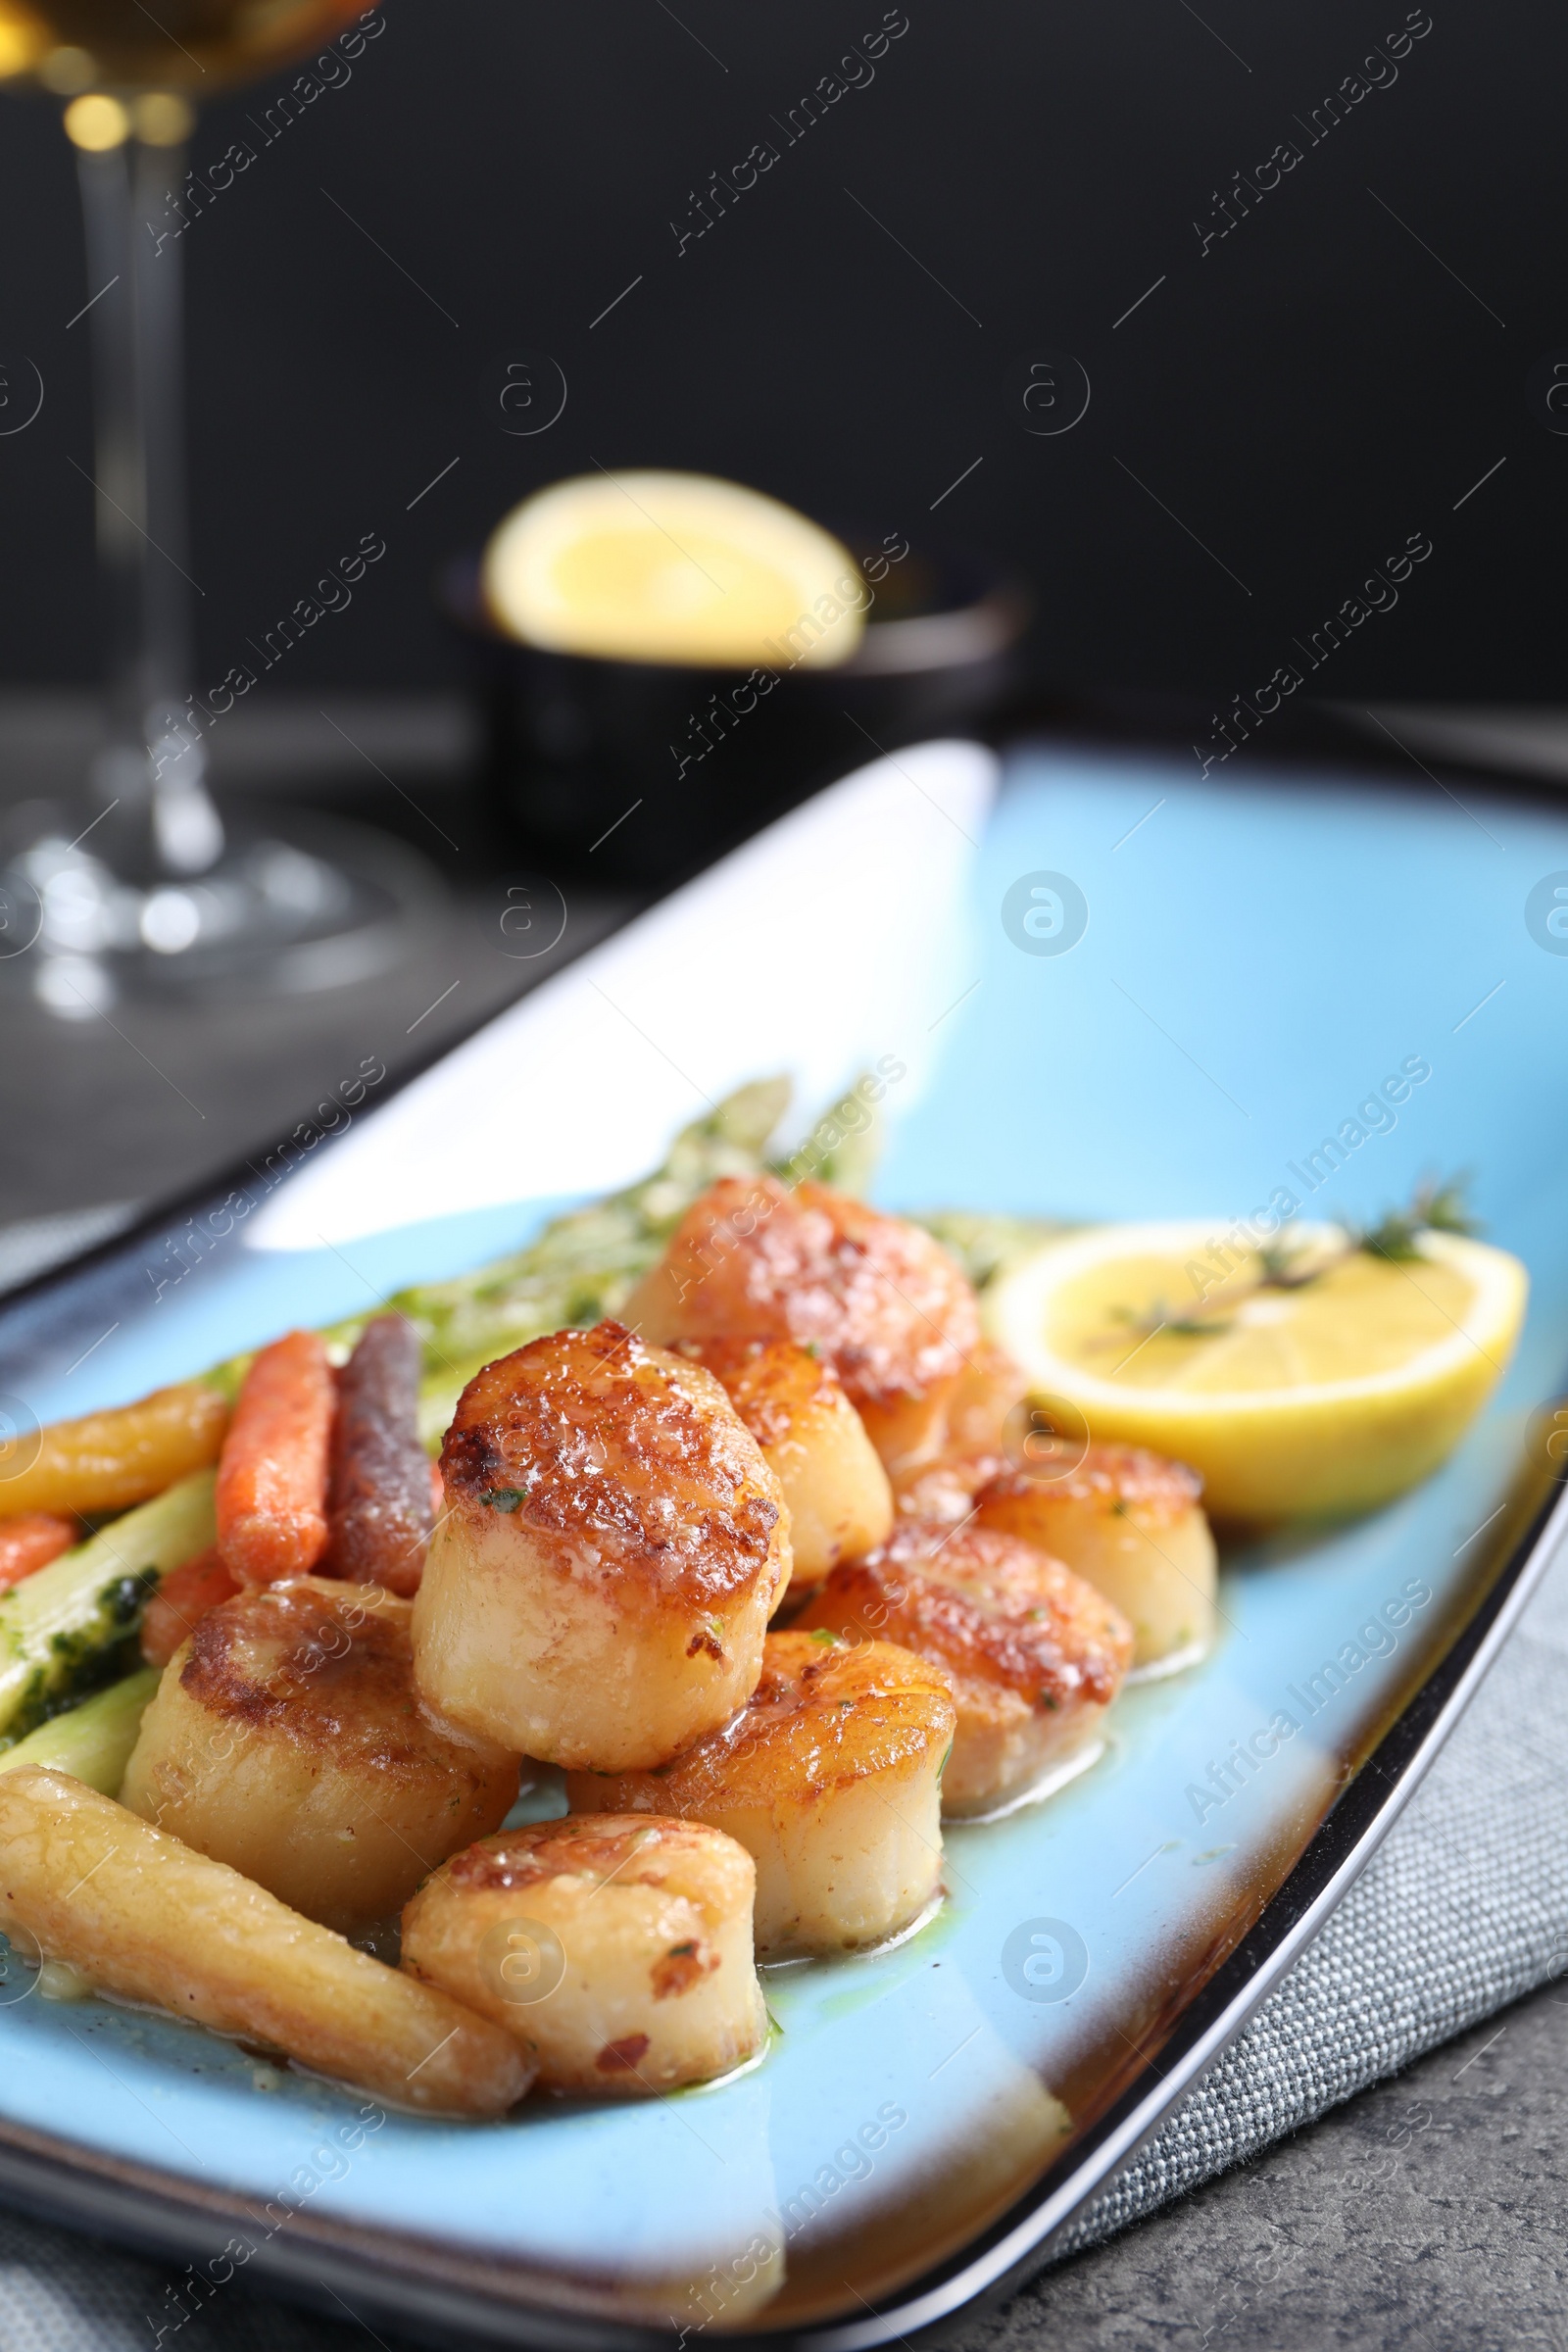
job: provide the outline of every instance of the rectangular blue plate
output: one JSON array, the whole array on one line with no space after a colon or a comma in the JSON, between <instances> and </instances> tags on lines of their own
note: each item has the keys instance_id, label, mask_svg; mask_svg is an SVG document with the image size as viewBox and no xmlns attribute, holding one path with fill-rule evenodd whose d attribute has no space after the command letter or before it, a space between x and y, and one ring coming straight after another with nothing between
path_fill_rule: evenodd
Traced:
<instances>
[{"instance_id":1,"label":"rectangular blue plate","mask_svg":"<svg viewBox=\"0 0 1568 2352\"><path fill-rule=\"evenodd\" d=\"M291 1153L44 1283L0 1312L4 1409L44 1419L133 1396L299 1323L348 1314L401 1283L456 1272L526 1238L561 1201L626 1181L725 1086L785 1066L812 1108L867 1065L895 1068L878 1199L895 1209L956 1204L1072 1218L1212 1216L1216 1235L1284 1185L1314 1214L1367 1216L1407 1196L1421 1174L1469 1168L1488 1234L1530 1267L1531 1315L1508 1380L1458 1454L1418 1492L1349 1528L1282 1537L1225 1561L1222 1641L1199 1670L1123 1695L1105 1759L1053 1801L994 1825L950 1832L947 1905L925 1933L887 1954L768 1972L779 2034L765 2064L726 2084L632 2107L531 2105L484 2128L391 2114L159 2016L22 1996L0 2007L0 2191L34 2211L171 2253L220 2293L236 2278L442 2340L621 2345L677 2329L867 2348L929 2328L1036 2262L1047 2239L1209 2063L1341 1895L1442 1741L1557 1538L1554 1395L1568 1351L1567 959L1526 902L1568 868L1568 817L1496 794L1468 809L1434 789L1254 771L1219 786L1160 759L1022 750L1001 779L975 747L929 745L852 777L608 943L328 1145L308 1123ZM1003 913L1014 883L1067 876L1088 919L1063 953L1036 954ZM1298 1732L1223 1802L1204 1787L1212 1764L1286 1709ZM1424 1070L1396 1113L1381 1081Z\"/></svg>"}]
</instances>

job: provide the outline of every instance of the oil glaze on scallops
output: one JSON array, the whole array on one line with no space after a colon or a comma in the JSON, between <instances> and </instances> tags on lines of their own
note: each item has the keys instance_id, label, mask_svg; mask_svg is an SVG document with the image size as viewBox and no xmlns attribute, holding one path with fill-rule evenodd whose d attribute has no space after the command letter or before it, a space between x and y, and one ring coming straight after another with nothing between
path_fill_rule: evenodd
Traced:
<instances>
[{"instance_id":1,"label":"oil glaze on scallops","mask_svg":"<svg viewBox=\"0 0 1568 2352\"><path fill-rule=\"evenodd\" d=\"M824 1627L854 1640L884 1639L913 1650L947 1673L956 1707L956 1735L943 1780L943 1813L956 1819L995 1810L1085 1752L1098 1752L1098 1729L1126 1670L1132 1651L1132 1630L1116 1610L1085 1581L1022 1541L983 1529L905 1519L885 1545L864 1560L838 1568L797 1622L797 1630Z\"/></svg>"},{"instance_id":2,"label":"oil glaze on scallops","mask_svg":"<svg viewBox=\"0 0 1568 2352\"><path fill-rule=\"evenodd\" d=\"M498 1825L517 1795L517 1755L427 1718L414 1689L410 1603L375 1590L312 1578L245 1590L205 1614L171 1661L143 1720L121 1793L123 1804L200 1852L229 1865L304 1915L344 1931L397 1912L426 1870Z\"/></svg>"},{"instance_id":3,"label":"oil glaze on scallops","mask_svg":"<svg viewBox=\"0 0 1568 2352\"><path fill-rule=\"evenodd\" d=\"M810 1181L789 1189L771 1176L722 1178L689 1209L660 1265L640 1285L622 1311L655 1342L753 1339L814 1346L833 1366L889 1469L941 1444L949 1398L980 1337L974 1290L954 1259L923 1230Z\"/></svg>"},{"instance_id":4,"label":"oil glaze on scallops","mask_svg":"<svg viewBox=\"0 0 1568 2352\"><path fill-rule=\"evenodd\" d=\"M977 1496L978 1524L1017 1536L1067 1563L1110 1600L1132 1624L1135 1636L1134 1667L1145 1668L1172 1658L1188 1662L1209 1645L1213 1636L1217 1567L1213 1538L1200 1502L1200 1480L1185 1466L1131 1445L1093 1445L1076 1466L1050 1477L1009 1470L992 1481Z\"/></svg>"},{"instance_id":5,"label":"oil glaze on scallops","mask_svg":"<svg viewBox=\"0 0 1568 2352\"><path fill-rule=\"evenodd\" d=\"M698 1364L644 1345L617 1322L560 1332L488 1365L464 1390L441 1455L447 1514L433 1536L414 1614L416 1682L427 1703L451 1721L518 1751L572 1768L611 1771L657 1766L730 1717L757 1685L766 1621L791 1576L788 1521L778 1481L716 1380Z\"/></svg>"},{"instance_id":6,"label":"oil glaze on scallops","mask_svg":"<svg viewBox=\"0 0 1568 2352\"><path fill-rule=\"evenodd\" d=\"M539 2068L541 2082L556 2089L632 2094L661 2091L726 2073L761 2048L768 2026L752 1955L755 1868L748 1853L727 1837L697 1822L597 1816L551 1821L490 1838L453 1859L417 1892L403 1915L403 1967L509 2030Z\"/></svg>"},{"instance_id":7,"label":"oil glaze on scallops","mask_svg":"<svg viewBox=\"0 0 1568 2352\"><path fill-rule=\"evenodd\" d=\"M944 1670L884 1642L845 1644L830 1633L769 1635L760 1683L743 1712L659 1773L613 1776L568 1775L567 1799L577 1811L672 1815L710 1823L742 1844L757 1862L756 1947L764 1956L852 1950L879 1943L911 1924L941 1888L941 1770L954 1734L955 1710Z\"/></svg>"},{"instance_id":8,"label":"oil glaze on scallops","mask_svg":"<svg viewBox=\"0 0 1568 2352\"><path fill-rule=\"evenodd\" d=\"M790 1519L793 1557L792 1593L820 1582L841 1559L856 1557L884 1541L892 1526L893 1500L887 1473L833 1369L813 1352L790 1342L740 1341L682 1344L681 1352L693 1352L717 1378L779 1479Z\"/></svg>"}]
</instances>

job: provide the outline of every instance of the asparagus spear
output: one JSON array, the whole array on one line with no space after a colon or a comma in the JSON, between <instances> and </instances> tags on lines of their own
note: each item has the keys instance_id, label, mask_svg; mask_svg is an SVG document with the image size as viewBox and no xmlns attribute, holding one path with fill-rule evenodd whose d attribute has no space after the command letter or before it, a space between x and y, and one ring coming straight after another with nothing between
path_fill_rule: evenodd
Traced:
<instances>
[{"instance_id":1,"label":"asparagus spear","mask_svg":"<svg viewBox=\"0 0 1568 2352\"><path fill-rule=\"evenodd\" d=\"M771 1164L763 1154L788 1106L792 1090L789 1078L778 1076L745 1084L677 1135L662 1167L629 1188L554 1219L533 1242L517 1252L446 1281L409 1286L375 1308L326 1327L322 1333L335 1361L346 1361L375 1311L404 1314L420 1336L424 1359L419 1421L421 1439L434 1448L469 1377L494 1358L566 1325L587 1325L614 1313L661 1254L690 1204L720 1176L775 1170L791 1182L803 1172L804 1155ZM817 1179L851 1191L862 1190L874 1162L876 1136L862 1102L855 1118L838 1122L838 1142L809 1155ZM247 1353L214 1368L205 1379L232 1398L252 1359ZM856 1098L854 1089L819 1124L824 1127Z\"/></svg>"},{"instance_id":2,"label":"asparagus spear","mask_svg":"<svg viewBox=\"0 0 1568 2352\"><path fill-rule=\"evenodd\" d=\"M159 1685L161 1671L147 1667L74 1706L0 1752L0 1775L23 1765L32 1764L64 1772L106 1795L117 1796L138 1733L142 1716Z\"/></svg>"},{"instance_id":3,"label":"asparagus spear","mask_svg":"<svg viewBox=\"0 0 1568 2352\"><path fill-rule=\"evenodd\" d=\"M134 1661L134 1642L146 1599L164 1575L195 1556L215 1540L213 1471L198 1472L120 1518L0 1597L0 1745L8 1745Z\"/></svg>"},{"instance_id":4,"label":"asparagus spear","mask_svg":"<svg viewBox=\"0 0 1568 2352\"><path fill-rule=\"evenodd\" d=\"M410 1286L387 1301L419 1333L424 1356L419 1421L425 1444L438 1444L468 1379L489 1360L566 1325L587 1325L613 1313L659 1257L687 1208L719 1176L760 1171L764 1146L788 1104L789 1081L771 1078L743 1087L677 1136L662 1168L618 1194L556 1218L521 1251L446 1282ZM335 1353L358 1343L368 1316L335 1325L325 1335Z\"/></svg>"}]
</instances>

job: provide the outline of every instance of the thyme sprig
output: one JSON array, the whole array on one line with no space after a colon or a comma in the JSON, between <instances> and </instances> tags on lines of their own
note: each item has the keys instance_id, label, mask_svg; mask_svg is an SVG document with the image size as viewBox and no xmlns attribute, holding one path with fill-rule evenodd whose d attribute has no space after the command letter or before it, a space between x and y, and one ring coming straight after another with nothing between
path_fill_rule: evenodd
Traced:
<instances>
[{"instance_id":1,"label":"thyme sprig","mask_svg":"<svg viewBox=\"0 0 1568 2352\"><path fill-rule=\"evenodd\" d=\"M1469 1178L1463 1174L1443 1184L1431 1179L1419 1185L1408 1208L1389 1211L1378 1225L1368 1228L1346 1227L1353 1249L1396 1262L1408 1262L1420 1256L1419 1238L1422 1231L1433 1230L1470 1236L1479 1228L1469 1209L1467 1198Z\"/></svg>"},{"instance_id":2,"label":"thyme sprig","mask_svg":"<svg viewBox=\"0 0 1568 2352\"><path fill-rule=\"evenodd\" d=\"M1312 1252L1306 1245L1266 1244L1256 1251L1262 1272L1240 1292L1223 1285L1210 1309L1202 1304L1182 1313L1159 1298L1144 1316L1124 1306L1111 1309L1110 1319L1147 1339L1160 1332L1176 1337L1217 1337L1233 1329L1234 1310L1245 1298L1266 1290L1290 1291L1305 1288L1359 1253L1394 1263L1408 1263L1421 1258L1420 1238L1428 1230L1470 1236L1479 1230L1468 1204L1468 1174L1444 1180L1421 1180L1407 1205L1388 1210L1377 1223L1367 1226L1346 1221L1344 1246L1326 1254Z\"/></svg>"}]
</instances>

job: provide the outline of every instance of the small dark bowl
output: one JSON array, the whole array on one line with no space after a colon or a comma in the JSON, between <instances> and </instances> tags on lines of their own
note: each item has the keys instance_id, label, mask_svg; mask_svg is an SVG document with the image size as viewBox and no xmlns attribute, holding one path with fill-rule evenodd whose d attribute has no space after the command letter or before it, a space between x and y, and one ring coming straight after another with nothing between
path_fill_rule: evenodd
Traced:
<instances>
[{"instance_id":1,"label":"small dark bowl","mask_svg":"<svg viewBox=\"0 0 1568 2352\"><path fill-rule=\"evenodd\" d=\"M759 672L632 662L535 650L499 632L483 611L477 555L455 558L439 576L438 601L476 663L487 715L486 784L499 831L510 849L555 877L587 872L607 881L663 883L694 871L824 784L885 751L936 734L972 730L1000 704L1013 680L1015 654L1031 613L1022 585L970 557L912 548L885 569L855 656L834 668L773 671L771 688L759 692ZM874 565L881 546L853 532L842 535L862 565Z\"/></svg>"}]
</instances>

